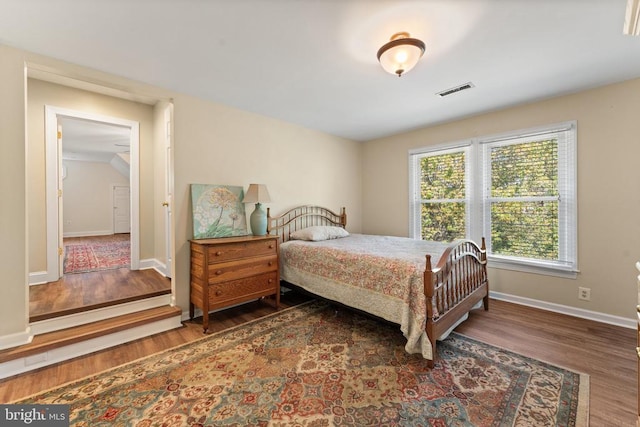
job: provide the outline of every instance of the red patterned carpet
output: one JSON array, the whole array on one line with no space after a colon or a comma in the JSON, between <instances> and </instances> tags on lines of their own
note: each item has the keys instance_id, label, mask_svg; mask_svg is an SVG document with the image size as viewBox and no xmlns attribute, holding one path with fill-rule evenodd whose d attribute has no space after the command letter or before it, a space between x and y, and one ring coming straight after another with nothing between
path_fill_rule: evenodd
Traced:
<instances>
[{"instance_id":1,"label":"red patterned carpet","mask_svg":"<svg viewBox=\"0 0 640 427\"><path fill-rule=\"evenodd\" d=\"M404 340L397 327L321 302L314 302L277 312L272 315L86 378L14 403L27 404L68 404L71 426L306 426L315 427L348 426L584 426L588 423L589 377L573 372L482 343L454 333L438 346L438 358L432 370L419 355L409 355L404 350Z\"/></svg>"},{"instance_id":2,"label":"red patterned carpet","mask_svg":"<svg viewBox=\"0 0 640 427\"><path fill-rule=\"evenodd\" d=\"M64 274L78 273L121 268L130 266L130 243L127 235L103 236L91 238L85 238L65 239L64 245L65 249L64 268Z\"/></svg>"}]
</instances>

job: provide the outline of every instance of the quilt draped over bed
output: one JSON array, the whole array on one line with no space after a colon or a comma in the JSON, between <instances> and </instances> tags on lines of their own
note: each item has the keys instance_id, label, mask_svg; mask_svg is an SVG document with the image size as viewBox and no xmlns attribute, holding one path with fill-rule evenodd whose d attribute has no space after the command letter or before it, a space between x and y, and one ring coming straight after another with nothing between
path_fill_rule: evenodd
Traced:
<instances>
[{"instance_id":1,"label":"quilt draped over bed","mask_svg":"<svg viewBox=\"0 0 640 427\"><path fill-rule=\"evenodd\" d=\"M400 325L400 329L407 340L405 350L409 353L420 353L426 359L433 359L431 343L425 331L426 319L426 298L424 294L423 275L426 263L425 255L430 253L434 266L448 246L443 243L388 236L352 234L344 238L314 242L291 240L280 245L281 278L286 281L324 298L336 301Z\"/></svg>"}]
</instances>

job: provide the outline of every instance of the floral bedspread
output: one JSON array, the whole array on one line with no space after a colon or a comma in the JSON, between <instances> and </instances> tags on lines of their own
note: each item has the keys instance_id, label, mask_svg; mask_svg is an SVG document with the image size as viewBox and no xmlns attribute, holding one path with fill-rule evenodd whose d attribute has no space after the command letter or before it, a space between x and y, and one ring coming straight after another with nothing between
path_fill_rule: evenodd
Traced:
<instances>
[{"instance_id":1,"label":"floral bedspread","mask_svg":"<svg viewBox=\"0 0 640 427\"><path fill-rule=\"evenodd\" d=\"M434 268L447 246L443 243L388 236L353 234L344 238L315 242L292 240L280 245L281 278L319 296L359 309L398 324L407 340L406 351L410 353L421 353L424 358L431 359L431 345L425 331L426 315L426 300L424 295L423 276L426 262L425 255L431 253Z\"/></svg>"}]
</instances>

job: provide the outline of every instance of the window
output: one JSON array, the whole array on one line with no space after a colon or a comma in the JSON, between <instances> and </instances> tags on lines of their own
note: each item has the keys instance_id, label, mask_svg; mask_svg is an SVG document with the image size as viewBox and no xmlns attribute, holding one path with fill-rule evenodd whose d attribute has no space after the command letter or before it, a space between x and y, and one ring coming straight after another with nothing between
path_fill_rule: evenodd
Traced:
<instances>
[{"instance_id":1,"label":"window","mask_svg":"<svg viewBox=\"0 0 640 427\"><path fill-rule=\"evenodd\" d=\"M467 181L468 159L468 147L449 149L417 154L414 159L416 163L416 179L417 203L415 204L416 228L412 233L413 237L428 240L449 242L458 239L464 238L469 234L467 229L468 219Z\"/></svg>"},{"instance_id":2,"label":"window","mask_svg":"<svg viewBox=\"0 0 640 427\"><path fill-rule=\"evenodd\" d=\"M576 122L570 122L543 128L516 132L499 136L475 139L447 147L438 147L410 152L411 235L415 238L448 242L467 237L477 240L485 236L490 261L493 266L573 276L577 269L576 206Z\"/></svg>"}]
</instances>

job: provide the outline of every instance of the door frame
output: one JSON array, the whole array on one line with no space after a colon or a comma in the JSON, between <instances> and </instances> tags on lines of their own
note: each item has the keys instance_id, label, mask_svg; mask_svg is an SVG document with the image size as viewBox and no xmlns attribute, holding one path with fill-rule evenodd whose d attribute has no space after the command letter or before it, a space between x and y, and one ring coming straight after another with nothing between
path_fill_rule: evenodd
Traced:
<instances>
[{"instance_id":1,"label":"door frame","mask_svg":"<svg viewBox=\"0 0 640 427\"><path fill-rule=\"evenodd\" d=\"M61 221L59 211L62 194L59 187L62 159L59 154L57 133L58 118L64 117L87 120L102 123L122 126L130 128L130 183L131 235L131 270L139 269L140 260L139 187L139 122L108 116L48 105L45 105L45 134L46 156L45 164L46 196L46 220L47 224L46 241L47 263L46 280L50 282L58 280L64 274L60 269L60 257L59 246L62 236Z\"/></svg>"},{"instance_id":2,"label":"door frame","mask_svg":"<svg viewBox=\"0 0 640 427\"><path fill-rule=\"evenodd\" d=\"M173 218L173 195L174 191L173 186L173 133L172 129L173 119L173 103L168 103L164 108L164 132L165 176L165 200L163 204L165 208L165 269L164 273L166 277L173 278L174 238L174 234L172 230ZM172 292L175 300L175 291Z\"/></svg>"}]
</instances>

